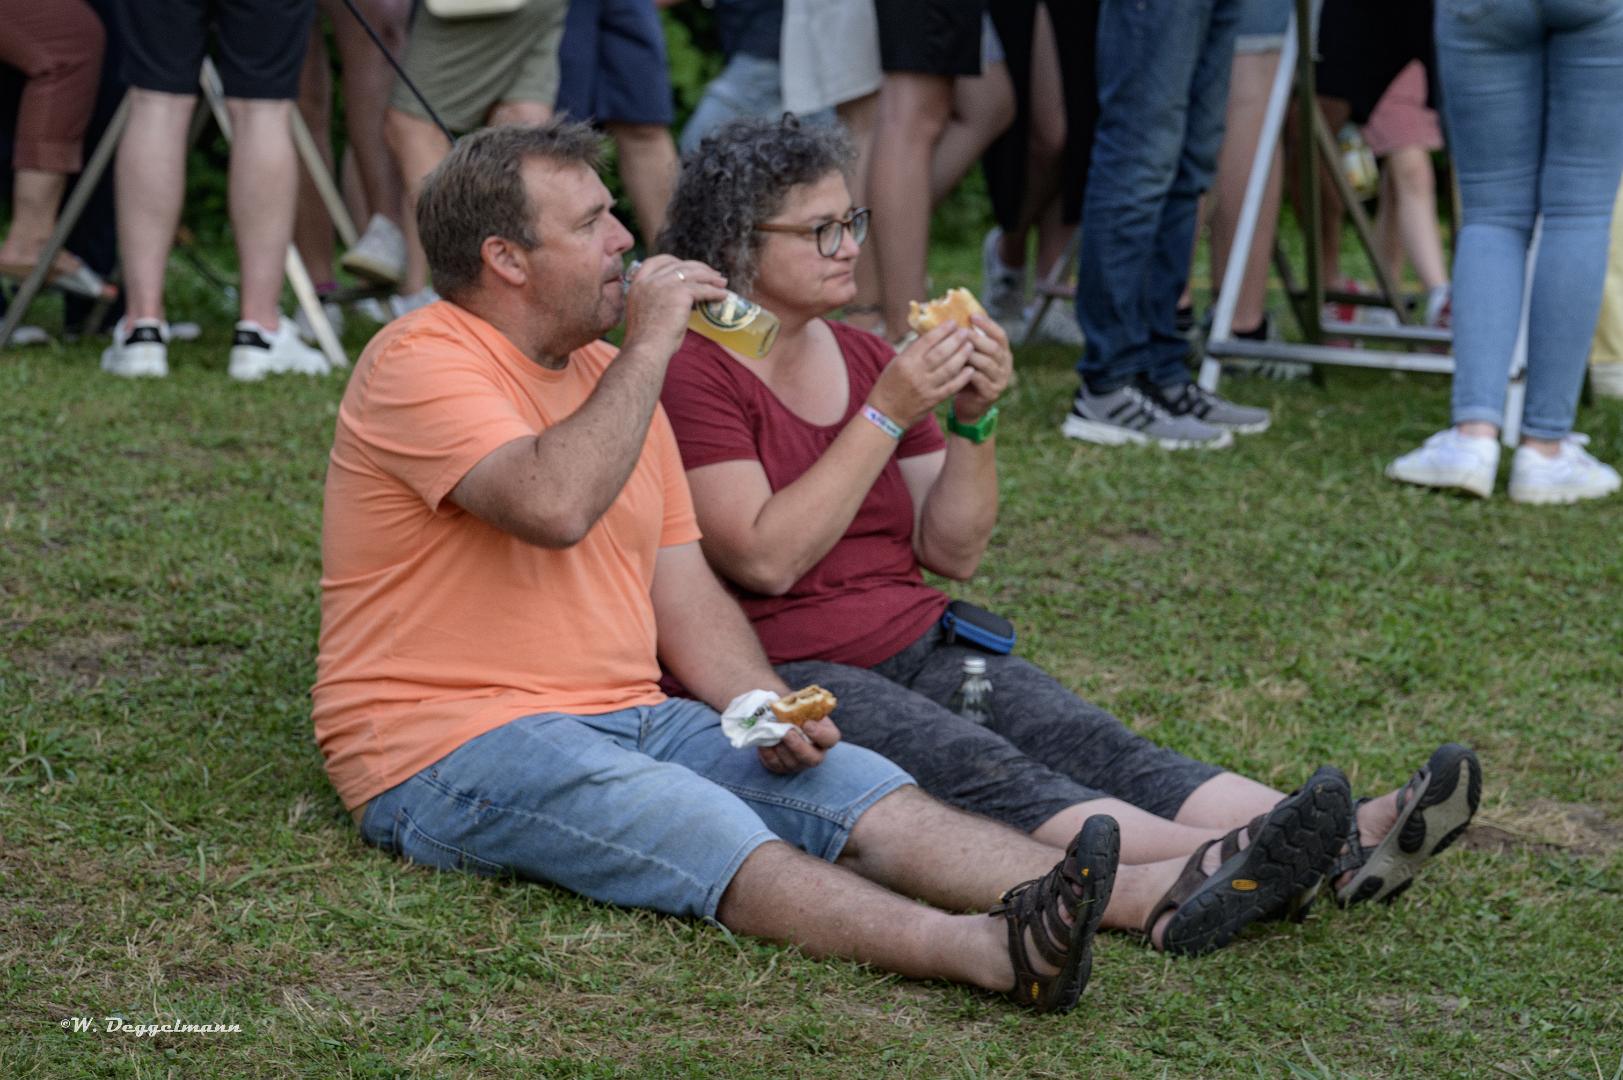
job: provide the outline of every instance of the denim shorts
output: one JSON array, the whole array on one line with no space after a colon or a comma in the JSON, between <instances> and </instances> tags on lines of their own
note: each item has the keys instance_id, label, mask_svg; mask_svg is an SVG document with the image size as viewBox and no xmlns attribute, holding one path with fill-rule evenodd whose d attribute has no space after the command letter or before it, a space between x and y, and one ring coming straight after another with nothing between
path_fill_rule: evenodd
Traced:
<instances>
[{"instance_id":1,"label":"denim shorts","mask_svg":"<svg viewBox=\"0 0 1623 1080\"><path fill-rule=\"evenodd\" d=\"M470 740L436 763L371 800L361 820L361 834L368 843L428 866L549 882L601 901L711 919L730 880L748 855L762 843L779 839L828 862L837 858L857 820L879 799L912 780L904 771L875 753L844 743L832 747L821 765L787 777L766 770L753 750L733 750L721 733L717 713L697 702L674 698L660 704L597 715L541 714L520 718Z\"/></svg>"},{"instance_id":2,"label":"denim shorts","mask_svg":"<svg viewBox=\"0 0 1623 1080\"><path fill-rule=\"evenodd\" d=\"M1236 38L1235 53L1242 54L1277 52L1282 48L1288 21L1294 6L1292 0L1244 0Z\"/></svg>"}]
</instances>

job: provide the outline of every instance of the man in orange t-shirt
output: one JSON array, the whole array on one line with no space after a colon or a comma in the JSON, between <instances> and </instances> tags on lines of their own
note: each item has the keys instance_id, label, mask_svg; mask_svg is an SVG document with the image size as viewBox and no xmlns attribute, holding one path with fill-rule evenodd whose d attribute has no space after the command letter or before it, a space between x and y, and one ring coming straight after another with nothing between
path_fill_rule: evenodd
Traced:
<instances>
[{"instance_id":1,"label":"man in orange t-shirt","mask_svg":"<svg viewBox=\"0 0 1623 1080\"><path fill-rule=\"evenodd\" d=\"M840 742L834 721L823 718L758 751L732 749L713 709L754 688L784 693L742 613L706 565L675 442L657 398L694 303L722 298L724 280L704 263L652 257L624 296L620 263L631 242L595 172L598 139L583 125L491 128L463 138L425 183L417 216L441 301L390 324L364 351L341 404L325 494L322 621L314 725L331 779L369 843L427 864L553 882L598 899L717 920L727 927L922 977L950 978L1005 992L1038 1009L1070 1009L1088 976L1092 936L1114 883L1118 838L1112 818L1091 818L1056 867L1051 847L931 800L886 758ZM989 920L921 907L908 896L958 911L995 905L1010 883L1029 878ZM657 686L662 663L698 700L666 699ZM598 339L625 315L626 335L618 352Z\"/></svg>"}]
</instances>

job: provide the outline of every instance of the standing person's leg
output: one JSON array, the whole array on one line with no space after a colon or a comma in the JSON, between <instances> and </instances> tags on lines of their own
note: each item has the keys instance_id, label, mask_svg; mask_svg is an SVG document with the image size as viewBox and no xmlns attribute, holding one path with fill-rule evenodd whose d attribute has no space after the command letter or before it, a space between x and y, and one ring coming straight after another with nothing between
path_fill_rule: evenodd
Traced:
<instances>
[{"instance_id":1,"label":"standing person's leg","mask_svg":"<svg viewBox=\"0 0 1623 1080\"><path fill-rule=\"evenodd\" d=\"M1183 143L1175 177L1164 202L1144 300L1143 317L1150 327L1149 361L1143 371L1148 381L1161 388L1190 383L1187 341L1175 326L1177 302L1189 277L1193 239L1200 197L1211 187L1223 138L1241 0L1214 0L1188 88L1188 101Z\"/></svg>"},{"instance_id":2,"label":"standing person's leg","mask_svg":"<svg viewBox=\"0 0 1623 1080\"><path fill-rule=\"evenodd\" d=\"M1214 288L1219 286L1229 261L1244 196L1254 160L1267 101L1275 78L1280 54L1277 49L1247 48L1234 54L1224 130L1211 206L1211 275ZM1282 187L1281 152L1277 147L1270 160L1268 177L1232 326L1238 335L1262 330L1265 315L1266 296Z\"/></svg>"},{"instance_id":3,"label":"standing person's leg","mask_svg":"<svg viewBox=\"0 0 1623 1080\"><path fill-rule=\"evenodd\" d=\"M241 317L273 331L278 327L284 263L292 235L299 167L290 127L290 117L315 13L315 0L277 0L273 3L223 4L217 17L218 63L232 129L231 162L228 177L228 199L239 262Z\"/></svg>"},{"instance_id":4,"label":"standing person's leg","mask_svg":"<svg viewBox=\"0 0 1623 1080\"><path fill-rule=\"evenodd\" d=\"M664 226L665 214L679 169L677 152L668 127L662 123L641 123L605 121L603 125L617 147L620 179L632 204L639 234L645 247L651 249Z\"/></svg>"},{"instance_id":5,"label":"standing person's leg","mask_svg":"<svg viewBox=\"0 0 1623 1080\"><path fill-rule=\"evenodd\" d=\"M1438 11L1438 57L1453 152L1461 190L1462 218L1455 255L1453 423L1467 435L1494 436L1502 419L1509 368L1523 309L1526 255L1537 212L1537 188L1546 130L1544 32L1533 13L1499 9L1495 18L1463 19L1445 4Z\"/></svg>"},{"instance_id":6,"label":"standing person's leg","mask_svg":"<svg viewBox=\"0 0 1623 1080\"><path fill-rule=\"evenodd\" d=\"M1523 429L1528 445L1550 457L1557 453L1571 428L1604 288L1613 202L1623 168L1623 110L1617 109L1617 89L1623 85L1623 8L1612 8L1602 15L1581 4L1551 4L1547 17L1556 25L1546 44L1546 145L1538 182L1543 228L1535 263L1530 312L1528 385Z\"/></svg>"},{"instance_id":7,"label":"standing person's leg","mask_svg":"<svg viewBox=\"0 0 1623 1080\"><path fill-rule=\"evenodd\" d=\"M396 74L369 35L340 0L321 0L323 9L329 13L342 66L346 130L371 215L381 215L396 225L400 224L403 190L399 167L389 149L384 132L384 119ZM412 4L410 0L356 0L356 6L396 60L404 56Z\"/></svg>"},{"instance_id":8,"label":"standing person's leg","mask_svg":"<svg viewBox=\"0 0 1623 1080\"><path fill-rule=\"evenodd\" d=\"M1422 146L1405 146L1388 155L1387 165L1391 179L1390 192L1396 205L1394 214L1398 241L1397 250L1391 252L1390 265L1395 267L1394 280L1400 280L1404 257L1412 264L1423 287L1429 291L1448 285L1448 277L1437 218L1436 193L1436 178L1430 150Z\"/></svg>"},{"instance_id":9,"label":"standing person's leg","mask_svg":"<svg viewBox=\"0 0 1623 1080\"><path fill-rule=\"evenodd\" d=\"M877 118L879 96L878 91L838 104L835 108L837 118L849 134L856 150L856 157L852 167L851 190L853 200L857 205L870 206L869 199L873 141ZM875 236L871 232L855 268L856 297L845 309L845 320L855 326L873 332L883 331L882 293Z\"/></svg>"},{"instance_id":10,"label":"standing person's leg","mask_svg":"<svg viewBox=\"0 0 1623 1080\"><path fill-rule=\"evenodd\" d=\"M10 225L4 244L0 246L0 264L10 272L28 272L39 259L55 227L68 173L77 173L82 165L84 138L96 101L105 41L104 29L90 8L78 0L44 6L22 5L7 13L6 25L0 29L0 60L26 76L18 111L13 155L14 176ZM57 270L67 272L84 266L77 258L64 252L57 255Z\"/></svg>"},{"instance_id":11,"label":"standing person's leg","mask_svg":"<svg viewBox=\"0 0 1623 1080\"><path fill-rule=\"evenodd\" d=\"M925 301L929 235L931 161L952 112L952 79L981 72L983 0L882 0L877 5L881 62L883 71L868 188L868 202L874 211L873 228L887 334L894 340L905 336L909 301Z\"/></svg>"},{"instance_id":12,"label":"standing person's leg","mask_svg":"<svg viewBox=\"0 0 1623 1080\"><path fill-rule=\"evenodd\" d=\"M1076 313L1088 341L1076 370L1090 393L1105 396L1133 382L1149 366L1151 329L1144 315L1163 211L1178 171L1188 117L1190 83L1203 46L1208 18L1192 18L1187 10L1162 2L1138 3L1133 0L1104 0L1100 7L1097 53L1099 109L1082 222L1082 240Z\"/></svg>"},{"instance_id":13,"label":"standing person's leg","mask_svg":"<svg viewBox=\"0 0 1623 1080\"><path fill-rule=\"evenodd\" d=\"M883 316L887 334L895 341L905 334L909 301L927 300L926 271L930 210L928 183L932 154L951 116L952 80L946 76L903 71L886 72L880 94L869 180L868 202L874 211L873 228L879 275L883 291Z\"/></svg>"},{"instance_id":14,"label":"standing person's leg","mask_svg":"<svg viewBox=\"0 0 1623 1080\"><path fill-rule=\"evenodd\" d=\"M336 286L334 227L316 184L301 161L297 170L298 188L294 232L294 243L319 292ZM331 148L331 94L332 82L324 36L319 24L311 30L305 61L300 75L297 107L331 177L337 178Z\"/></svg>"},{"instance_id":15,"label":"standing person's leg","mask_svg":"<svg viewBox=\"0 0 1623 1080\"><path fill-rule=\"evenodd\" d=\"M1016 105L1010 69L989 19L983 20L983 66L980 75L958 77L954 80L952 114L932 154L930 170L930 199L932 207L940 204L987 149L1014 122Z\"/></svg>"}]
</instances>

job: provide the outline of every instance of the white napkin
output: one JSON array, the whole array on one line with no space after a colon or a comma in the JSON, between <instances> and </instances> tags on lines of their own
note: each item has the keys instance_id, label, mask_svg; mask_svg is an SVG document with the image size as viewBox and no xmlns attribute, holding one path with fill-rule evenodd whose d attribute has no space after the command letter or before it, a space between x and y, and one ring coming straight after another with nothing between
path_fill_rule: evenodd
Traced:
<instances>
[{"instance_id":1,"label":"white napkin","mask_svg":"<svg viewBox=\"0 0 1623 1080\"><path fill-rule=\"evenodd\" d=\"M793 725L775 720L769 705L781 697L777 693L759 689L746 692L733 699L721 716L721 725L724 734L735 749L776 745L792 729Z\"/></svg>"}]
</instances>

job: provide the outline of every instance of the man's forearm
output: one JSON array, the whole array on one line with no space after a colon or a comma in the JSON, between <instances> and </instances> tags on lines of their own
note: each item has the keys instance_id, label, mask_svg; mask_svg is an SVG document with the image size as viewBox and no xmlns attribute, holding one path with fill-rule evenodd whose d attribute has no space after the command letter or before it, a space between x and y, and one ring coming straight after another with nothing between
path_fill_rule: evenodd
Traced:
<instances>
[{"instance_id":1,"label":"man's forearm","mask_svg":"<svg viewBox=\"0 0 1623 1080\"><path fill-rule=\"evenodd\" d=\"M708 587L697 583L685 590L684 603L656 608L660 658L665 667L684 685L690 695L720 711L737 695L758 688L784 693L788 689L773 670L748 619L735 601L708 573Z\"/></svg>"}]
</instances>

